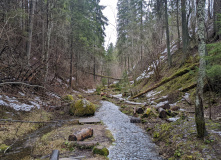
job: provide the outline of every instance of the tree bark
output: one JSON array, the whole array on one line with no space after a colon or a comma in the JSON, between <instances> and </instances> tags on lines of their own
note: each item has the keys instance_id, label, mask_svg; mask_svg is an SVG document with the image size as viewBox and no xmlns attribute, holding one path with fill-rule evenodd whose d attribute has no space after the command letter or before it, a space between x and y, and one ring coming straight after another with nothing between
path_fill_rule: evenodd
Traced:
<instances>
[{"instance_id":1,"label":"tree bark","mask_svg":"<svg viewBox=\"0 0 221 160\"><path fill-rule=\"evenodd\" d=\"M51 16L49 12L50 5L48 0L47 3L47 45L46 43L47 47L45 54L45 58L44 56L45 59L44 64L45 62L44 66L45 64L45 70L44 81L46 84L47 80L49 67L49 54L50 48L51 32L52 32L53 24L49 18L52 18L49 16Z\"/></svg>"},{"instance_id":2,"label":"tree bark","mask_svg":"<svg viewBox=\"0 0 221 160\"><path fill-rule=\"evenodd\" d=\"M166 30L167 45L167 50L168 60L168 64L170 68L172 65L172 59L170 51L170 46L169 31L168 19L167 4L167 0L165 0L165 16Z\"/></svg>"},{"instance_id":3,"label":"tree bark","mask_svg":"<svg viewBox=\"0 0 221 160\"><path fill-rule=\"evenodd\" d=\"M181 0L182 17L182 35L183 51L182 64L184 64L188 56L189 41L188 28L187 24L186 11L186 0Z\"/></svg>"},{"instance_id":4,"label":"tree bark","mask_svg":"<svg viewBox=\"0 0 221 160\"><path fill-rule=\"evenodd\" d=\"M221 39L221 33L219 33L221 29L221 1L219 0L214 0L214 6L213 4L214 10L213 15L214 17L213 16L214 23L213 21L214 25L214 28L215 40L220 39Z\"/></svg>"},{"instance_id":5,"label":"tree bark","mask_svg":"<svg viewBox=\"0 0 221 160\"><path fill-rule=\"evenodd\" d=\"M82 129L79 133L71 135L70 134L68 140L71 141L82 141L87 138L89 138L93 136L93 129L89 128L86 128Z\"/></svg>"},{"instance_id":6,"label":"tree bark","mask_svg":"<svg viewBox=\"0 0 221 160\"><path fill-rule=\"evenodd\" d=\"M35 0L32 0L31 3L30 8L31 6L31 13L29 15L29 27L28 34L27 49L27 63L30 68L30 56L31 52L32 40L33 28L34 16L35 4Z\"/></svg>"},{"instance_id":7,"label":"tree bark","mask_svg":"<svg viewBox=\"0 0 221 160\"><path fill-rule=\"evenodd\" d=\"M203 94L204 82L206 75L205 68L206 70L206 62L204 58L205 55L206 57L206 52L205 33L205 24L204 26L205 18L205 14L204 10L205 6L205 0L197 0L197 14L198 32L198 50L200 57L199 73L198 77L196 94L195 111L195 120L196 124L197 134L199 138L203 138L204 137L206 132L204 116L203 105Z\"/></svg>"},{"instance_id":8,"label":"tree bark","mask_svg":"<svg viewBox=\"0 0 221 160\"><path fill-rule=\"evenodd\" d=\"M177 0L176 4L177 8L177 18L176 16L177 20L177 25L178 39L178 49L180 49L180 34L179 21L179 0Z\"/></svg>"}]
</instances>

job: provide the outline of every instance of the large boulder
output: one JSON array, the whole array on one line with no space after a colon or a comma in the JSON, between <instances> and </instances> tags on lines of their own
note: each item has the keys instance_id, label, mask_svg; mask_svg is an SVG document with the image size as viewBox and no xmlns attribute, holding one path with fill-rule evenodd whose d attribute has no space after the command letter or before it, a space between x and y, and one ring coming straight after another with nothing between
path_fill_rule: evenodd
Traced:
<instances>
[{"instance_id":1,"label":"large boulder","mask_svg":"<svg viewBox=\"0 0 221 160\"><path fill-rule=\"evenodd\" d=\"M96 108L94 104L85 99L80 99L71 104L70 111L70 113L76 116L87 116L94 115Z\"/></svg>"}]
</instances>

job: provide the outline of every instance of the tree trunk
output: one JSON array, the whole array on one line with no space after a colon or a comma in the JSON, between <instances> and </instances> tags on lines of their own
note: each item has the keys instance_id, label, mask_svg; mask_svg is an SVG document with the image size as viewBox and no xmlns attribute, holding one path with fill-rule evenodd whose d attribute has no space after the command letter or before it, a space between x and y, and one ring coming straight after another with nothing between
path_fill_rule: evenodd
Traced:
<instances>
[{"instance_id":1,"label":"tree trunk","mask_svg":"<svg viewBox=\"0 0 221 160\"><path fill-rule=\"evenodd\" d=\"M71 43L70 52L71 59L70 60L70 71L69 84L70 89L72 89L72 84L73 70L73 38L71 38L71 42L69 43ZM71 36L73 37L72 34Z\"/></svg>"},{"instance_id":2,"label":"tree trunk","mask_svg":"<svg viewBox=\"0 0 221 160\"><path fill-rule=\"evenodd\" d=\"M35 4L35 0L32 0L31 3L30 7L31 13L29 15L29 25L28 34L27 49L27 63L30 68L30 58L31 50L32 40L33 28L34 16Z\"/></svg>"},{"instance_id":3,"label":"tree trunk","mask_svg":"<svg viewBox=\"0 0 221 160\"><path fill-rule=\"evenodd\" d=\"M50 16L49 10L50 6L48 0L47 3L47 42L46 46L47 46L44 58L45 58L44 63L46 64L44 64L45 66L45 70L44 81L46 84L47 80L49 67L49 54L50 46L51 34L53 26L53 23L49 20Z\"/></svg>"},{"instance_id":4,"label":"tree trunk","mask_svg":"<svg viewBox=\"0 0 221 160\"><path fill-rule=\"evenodd\" d=\"M170 46L169 31L168 19L167 6L167 0L165 0L165 16L166 30L167 44L167 48L168 62L170 68L172 65L172 59L170 51Z\"/></svg>"},{"instance_id":5,"label":"tree trunk","mask_svg":"<svg viewBox=\"0 0 221 160\"><path fill-rule=\"evenodd\" d=\"M87 138L89 138L93 136L93 129L89 128L86 128L82 129L79 133L71 135L70 134L68 140L71 141L82 141Z\"/></svg>"},{"instance_id":6,"label":"tree trunk","mask_svg":"<svg viewBox=\"0 0 221 160\"><path fill-rule=\"evenodd\" d=\"M213 5L214 9L214 15L213 13L214 19L213 17L214 23L213 21L214 25L214 28L215 40L220 39L221 39L221 34L219 33L221 30L221 21L220 23L221 19L221 1L219 0L214 0L214 7Z\"/></svg>"},{"instance_id":7,"label":"tree trunk","mask_svg":"<svg viewBox=\"0 0 221 160\"><path fill-rule=\"evenodd\" d=\"M206 61L205 61L204 57L206 54L206 53L205 32L205 24L204 26L205 19L205 15L204 11L205 5L205 0L198 0L197 3L197 14L198 32L198 41L199 45L198 46L198 50L200 57L199 73L198 77L196 94L195 111L195 119L197 131L197 134L199 138L203 138L204 137L206 132L205 125L204 115L203 106L203 94L204 82L206 74L205 70L206 68Z\"/></svg>"},{"instance_id":8,"label":"tree trunk","mask_svg":"<svg viewBox=\"0 0 221 160\"><path fill-rule=\"evenodd\" d=\"M179 0L177 0L177 4L176 2L177 8L177 18L176 16L177 20L177 25L178 39L178 49L180 49L180 35L179 22Z\"/></svg>"},{"instance_id":9,"label":"tree trunk","mask_svg":"<svg viewBox=\"0 0 221 160\"><path fill-rule=\"evenodd\" d=\"M186 15L186 0L181 0L182 17L182 35L183 51L182 64L184 64L188 56L189 39L188 30Z\"/></svg>"}]
</instances>

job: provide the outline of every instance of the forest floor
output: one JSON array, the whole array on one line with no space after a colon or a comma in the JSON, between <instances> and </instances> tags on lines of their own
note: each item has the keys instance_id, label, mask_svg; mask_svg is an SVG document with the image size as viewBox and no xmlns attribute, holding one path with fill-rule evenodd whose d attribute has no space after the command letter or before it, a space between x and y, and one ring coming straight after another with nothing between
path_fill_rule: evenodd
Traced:
<instances>
[{"instance_id":1,"label":"forest floor","mask_svg":"<svg viewBox=\"0 0 221 160\"><path fill-rule=\"evenodd\" d=\"M84 128L93 128L93 135L94 136L84 141L89 142L97 142L103 146L108 147L112 144L113 138L112 134L106 128L103 123L87 124L79 124L75 121L81 117L70 116L69 113L68 106L65 105L58 108L48 107L42 105L40 109L33 109L29 112L30 111L17 111L9 107L5 106L1 106L0 114L2 120L5 119L9 120L0 122L0 159L5 160L18 160L41 159L49 159L52 150L56 149L60 151L60 158L65 157L82 157L79 159L100 160L107 159L106 157L98 155L94 155L92 152L93 147L76 146L71 144L68 140L68 136L72 134L80 131ZM98 110L100 103L100 96L86 93L82 92L77 94L72 92L73 97L79 96L79 94L96 105ZM22 121L31 122L43 122L41 123L26 123ZM10 120L16 120L20 120L20 122L10 122ZM56 123L46 123L48 122L52 122L56 120ZM7 148L6 154L2 152ZM10 96L6 96L6 100L8 100ZM46 106L54 106L49 104Z\"/></svg>"},{"instance_id":2,"label":"forest floor","mask_svg":"<svg viewBox=\"0 0 221 160\"><path fill-rule=\"evenodd\" d=\"M153 142L159 146L159 154L165 159L209 159L221 159L221 131L220 108L220 102L217 102L216 107L212 107L212 120L208 119L209 108L205 110L206 126L208 133L204 140L197 139L194 118L194 106L189 104L188 100L183 100L176 104L177 106L181 106L182 110L177 111L177 117L169 117L166 119L159 118L158 114L151 105L143 104L147 101L142 97L131 101L126 100L128 97L119 96L120 91L116 91L116 88L105 88L103 91L106 96L101 96L94 93L84 93L86 92L71 93L76 98L80 94L85 98L95 104L99 107L101 100L107 100L119 106L120 110L127 115L141 118L142 123L136 125L138 125L145 130L152 138ZM71 146L67 140L69 135L80 131L81 129L91 127L94 131L94 136L85 141L95 141L104 146L109 147L114 140L112 134L108 131L103 123L93 124L86 124L82 125L76 124L75 119L79 117L70 116L66 106L65 105L61 108L34 109L30 112L23 111L19 111L6 107L2 106L0 112L2 119L9 119L31 121L44 121L42 122L61 121L57 123L37 123L23 123L1 122L0 135L0 143L10 147L5 154L1 153L1 159L6 160L10 159L14 160L18 159L27 160L31 158L36 159L48 159L53 149L57 149L60 150L60 157L77 157L81 156L86 157L80 159L85 159L98 160L107 159L106 157L92 154L92 149L79 148L75 146ZM153 113L146 117L141 114L134 113L134 108L142 107L145 112L150 107ZM153 94L152 98L159 104L164 103L165 97ZM173 122L168 120L170 118L176 118Z\"/></svg>"},{"instance_id":3,"label":"forest floor","mask_svg":"<svg viewBox=\"0 0 221 160\"><path fill-rule=\"evenodd\" d=\"M161 156L165 159L173 160L178 159L188 160L201 159L207 159L205 160L214 159L221 159L221 129L220 108L220 101L217 106L212 108L212 119L214 120L209 120L209 109L205 109L205 115L206 127L208 134L203 140L197 138L197 134L196 129L194 115L194 105L188 104L186 100L184 100L176 104L176 106L181 106L182 109L176 112L178 116L174 117L169 116L164 119L160 118L155 108L148 105L144 105L141 103L145 102L141 99L136 99L134 104L130 101L125 100L127 97L115 98L104 98L120 106L120 110L124 113L131 116L141 118L142 122L139 126L147 131L147 132L152 138L153 142L159 146L159 152ZM134 113L134 108L143 108L145 112L141 114ZM143 116L149 107L153 113L147 116ZM112 92L112 90L105 90L106 94L112 95L117 93ZM158 101L159 104L163 102Z\"/></svg>"}]
</instances>

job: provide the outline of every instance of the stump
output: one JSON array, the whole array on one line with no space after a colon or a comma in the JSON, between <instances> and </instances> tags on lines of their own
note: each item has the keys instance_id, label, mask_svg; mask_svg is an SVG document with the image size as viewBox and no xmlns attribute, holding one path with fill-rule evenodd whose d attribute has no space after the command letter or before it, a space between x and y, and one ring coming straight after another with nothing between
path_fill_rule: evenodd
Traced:
<instances>
[{"instance_id":1,"label":"stump","mask_svg":"<svg viewBox=\"0 0 221 160\"><path fill-rule=\"evenodd\" d=\"M139 114L143 114L144 112L143 108L140 107L136 109L136 113Z\"/></svg>"},{"instance_id":2,"label":"stump","mask_svg":"<svg viewBox=\"0 0 221 160\"><path fill-rule=\"evenodd\" d=\"M159 117L162 118L166 118L167 117L167 113L163 108L159 108L158 111L159 113Z\"/></svg>"},{"instance_id":3,"label":"stump","mask_svg":"<svg viewBox=\"0 0 221 160\"><path fill-rule=\"evenodd\" d=\"M84 128L86 129L82 129L79 133L71 135L69 135L68 140L71 141L82 141L87 138L89 138L93 136L93 129L89 128Z\"/></svg>"}]
</instances>

